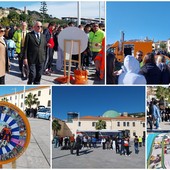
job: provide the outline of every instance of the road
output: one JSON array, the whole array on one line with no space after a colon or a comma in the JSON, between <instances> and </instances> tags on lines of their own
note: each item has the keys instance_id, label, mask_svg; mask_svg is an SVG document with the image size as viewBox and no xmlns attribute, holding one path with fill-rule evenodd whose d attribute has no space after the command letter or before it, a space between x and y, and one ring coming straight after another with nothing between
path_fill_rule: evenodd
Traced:
<instances>
[{"instance_id":1,"label":"road","mask_svg":"<svg viewBox=\"0 0 170 170\"><path fill-rule=\"evenodd\" d=\"M5 78L6 83L5 84L21 84L25 85L27 84L27 80L22 80L20 77L20 73L18 65L18 61L16 58L15 60L11 60L10 65L11 65L10 72L6 74ZM42 75L41 84L59 84L53 80L56 79L58 77L62 77L64 75L64 71L58 72L56 70L56 65L57 53L54 53L53 67L54 73L53 73L50 75L52 76ZM90 66L87 70L88 70L88 82L87 84L104 84L105 82L105 80L95 80L95 70L94 66ZM73 73L74 65L72 68L71 75L73 75ZM65 85L67 85L66 83Z\"/></svg>"},{"instance_id":2,"label":"road","mask_svg":"<svg viewBox=\"0 0 170 170\"><path fill-rule=\"evenodd\" d=\"M62 150L59 148L54 148L54 146L52 146L52 162L53 168L57 169L62 168L68 169L77 168L89 169L96 168L94 169L105 168L105 169L110 168L133 169L144 169L145 167L145 147L140 147L139 150L139 154L135 154L133 144L132 144L130 148L130 151L132 151L131 155L127 156L116 154L114 150L103 150L101 147L88 149L82 149L80 153L80 156L76 156L75 151L73 155L70 154L70 150Z\"/></svg>"},{"instance_id":3,"label":"road","mask_svg":"<svg viewBox=\"0 0 170 170\"><path fill-rule=\"evenodd\" d=\"M51 164L50 162L51 158L50 149L51 144L50 135L50 121L48 120L39 119L35 118L28 118L30 123L31 131L31 138L30 143L27 149L23 155L17 159L16 164L16 168L19 169L23 169L27 168L34 169L38 168L41 169L49 169ZM7 169L6 168L11 169L11 164L5 164L7 165L3 165L3 168Z\"/></svg>"}]
</instances>

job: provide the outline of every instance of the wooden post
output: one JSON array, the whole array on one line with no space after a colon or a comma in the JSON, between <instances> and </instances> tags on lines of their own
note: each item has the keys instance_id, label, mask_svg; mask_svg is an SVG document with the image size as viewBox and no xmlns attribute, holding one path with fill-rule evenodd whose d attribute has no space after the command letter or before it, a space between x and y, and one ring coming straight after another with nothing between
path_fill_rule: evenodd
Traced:
<instances>
[{"instance_id":1,"label":"wooden post","mask_svg":"<svg viewBox=\"0 0 170 170\"><path fill-rule=\"evenodd\" d=\"M73 40L69 41L71 42L70 54L69 61L68 74L67 84L71 83L70 82L70 76L71 68L72 58L73 46L73 42L74 44Z\"/></svg>"},{"instance_id":2,"label":"wooden post","mask_svg":"<svg viewBox=\"0 0 170 170\"><path fill-rule=\"evenodd\" d=\"M12 169L16 169L16 161L13 161L12 164Z\"/></svg>"},{"instance_id":3,"label":"wooden post","mask_svg":"<svg viewBox=\"0 0 170 170\"><path fill-rule=\"evenodd\" d=\"M79 69L81 65L81 41L79 40L64 40L64 76L65 76L67 75L66 70L66 61L69 61L68 74L67 84L71 83L70 82L71 65L72 62L78 63L79 67L78 65ZM72 55L73 51L74 43L78 43L78 61L74 60L72 60ZM67 43L70 43L71 47L70 46L69 56L69 60L66 59L66 47Z\"/></svg>"}]
</instances>

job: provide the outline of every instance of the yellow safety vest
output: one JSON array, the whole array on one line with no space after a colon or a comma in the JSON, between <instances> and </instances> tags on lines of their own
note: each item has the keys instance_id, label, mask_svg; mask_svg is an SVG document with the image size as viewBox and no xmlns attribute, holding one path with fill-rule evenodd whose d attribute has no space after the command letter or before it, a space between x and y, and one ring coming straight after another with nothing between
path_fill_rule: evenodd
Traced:
<instances>
[{"instance_id":1,"label":"yellow safety vest","mask_svg":"<svg viewBox=\"0 0 170 170\"><path fill-rule=\"evenodd\" d=\"M89 34L89 43L90 51L93 52L97 52L101 51L102 47L102 41L105 36L105 33L101 30L99 28L99 30L95 32L95 33L91 31Z\"/></svg>"}]
</instances>

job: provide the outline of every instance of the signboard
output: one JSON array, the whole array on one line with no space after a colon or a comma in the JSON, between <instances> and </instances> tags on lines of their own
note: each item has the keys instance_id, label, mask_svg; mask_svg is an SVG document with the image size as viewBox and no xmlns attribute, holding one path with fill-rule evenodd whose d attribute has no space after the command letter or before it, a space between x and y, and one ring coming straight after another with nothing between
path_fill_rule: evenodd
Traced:
<instances>
[{"instance_id":1,"label":"signboard","mask_svg":"<svg viewBox=\"0 0 170 170\"><path fill-rule=\"evenodd\" d=\"M88 37L86 33L80 29L76 27L68 27L66 28L59 33L58 40L60 48L64 51L65 49L66 53L70 54L71 44L72 43L67 43L67 45L64 49L64 40L72 40L74 41L73 43L73 47L72 54L79 54L79 43L75 41L80 39L80 53L81 53L86 50L88 43Z\"/></svg>"},{"instance_id":2,"label":"signboard","mask_svg":"<svg viewBox=\"0 0 170 170\"><path fill-rule=\"evenodd\" d=\"M1 101L0 102L0 165L5 164L12 162L13 162L22 155L28 146L30 141L30 134L31 134L30 130L30 126L28 121L25 115L19 108L12 104L7 102Z\"/></svg>"}]
</instances>

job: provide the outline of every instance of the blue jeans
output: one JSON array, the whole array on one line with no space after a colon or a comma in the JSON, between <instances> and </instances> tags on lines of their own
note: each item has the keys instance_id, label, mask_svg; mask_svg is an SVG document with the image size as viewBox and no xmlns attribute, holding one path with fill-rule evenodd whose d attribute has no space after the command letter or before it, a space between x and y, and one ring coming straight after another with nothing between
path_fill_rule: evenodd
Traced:
<instances>
[{"instance_id":1,"label":"blue jeans","mask_svg":"<svg viewBox=\"0 0 170 170\"><path fill-rule=\"evenodd\" d=\"M159 127L160 118L157 118L156 121L156 129L160 128Z\"/></svg>"},{"instance_id":2,"label":"blue jeans","mask_svg":"<svg viewBox=\"0 0 170 170\"><path fill-rule=\"evenodd\" d=\"M9 59L13 59L14 57L14 48L9 48L8 51L8 55Z\"/></svg>"},{"instance_id":3,"label":"blue jeans","mask_svg":"<svg viewBox=\"0 0 170 170\"><path fill-rule=\"evenodd\" d=\"M139 152L138 148L138 144L134 144L135 153L138 154L138 150Z\"/></svg>"}]
</instances>

